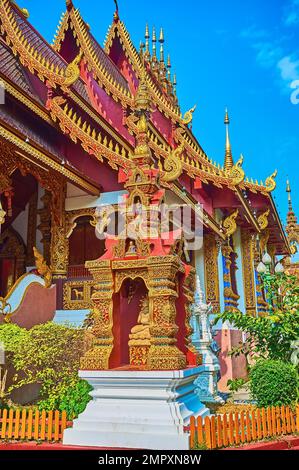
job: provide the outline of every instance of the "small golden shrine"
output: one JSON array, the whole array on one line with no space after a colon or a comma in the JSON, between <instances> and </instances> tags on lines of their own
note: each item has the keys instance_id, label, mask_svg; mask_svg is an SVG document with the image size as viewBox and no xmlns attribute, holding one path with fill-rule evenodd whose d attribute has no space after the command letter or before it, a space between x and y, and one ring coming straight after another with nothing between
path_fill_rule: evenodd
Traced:
<instances>
[{"instance_id":1,"label":"small golden shrine","mask_svg":"<svg viewBox=\"0 0 299 470\"><path fill-rule=\"evenodd\" d=\"M195 269L183 261L183 236L181 230L162 232L161 207L164 201L165 191L160 184L161 179L169 181L175 178L180 169L180 164L175 154L171 154L165 164L166 171L156 168L152 154L148 144L148 115L150 103L144 78L140 83L135 102L135 116L137 123L136 145L134 155L131 156L131 167L127 173L120 171L119 178L124 184L128 192L121 207L125 221L123 232L117 237L106 236L106 252L99 260L86 262L86 266L92 274L96 282L92 299L94 306L91 316L92 332L95 337L94 347L81 359L81 369L90 370L101 370L128 366L154 370L184 369L189 365L199 365L199 358L191 343L190 337L192 330L189 323L195 285Z\"/></svg>"}]
</instances>

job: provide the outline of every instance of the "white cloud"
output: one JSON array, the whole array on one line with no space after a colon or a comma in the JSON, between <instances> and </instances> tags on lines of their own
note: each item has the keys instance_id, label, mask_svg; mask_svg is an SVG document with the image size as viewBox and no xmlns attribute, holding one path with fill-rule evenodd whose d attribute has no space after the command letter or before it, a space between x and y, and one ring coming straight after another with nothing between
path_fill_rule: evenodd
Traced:
<instances>
[{"instance_id":1,"label":"white cloud","mask_svg":"<svg viewBox=\"0 0 299 470\"><path fill-rule=\"evenodd\" d=\"M299 0L292 0L287 6L285 9L284 20L283 20L285 25L288 26L293 26L297 24L299 24Z\"/></svg>"},{"instance_id":2,"label":"white cloud","mask_svg":"<svg viewBox=\"0 0 299 470\"><path fill-rule=\"evenodd\" d=\"M277 66L280 72L281 77L284 81L291 82L299 79L299 60L294 59L290 56L285 56L280 60L278 61Z\"/></svg>"},{"instance_id":3,"label":"white cloud","mask_svg":"<svg viewBox=\"0 0 299 470\"><path fill-rule=\"evenodd\" d=\"M281 56L282 54L282 50L278 45L277 47L274 43L268 42L261 42L253 44L253 48L257 51L257 55L256 57L257 61L260 65L264 67L269 68L275 65Z\"/></svg>"},{"instance_id":4,"label":"white cloud","mask_svg":"<svg viewBox=\"0 0 299 470\"><path fill-rule=\"evenodd\" d=\"M265 30L257 28L258 27L254 24L253 24L247 28L242 30L240 34L241 37L251 39L260 39L268 37L268 32Z\"/></svg>"}]
</instances>

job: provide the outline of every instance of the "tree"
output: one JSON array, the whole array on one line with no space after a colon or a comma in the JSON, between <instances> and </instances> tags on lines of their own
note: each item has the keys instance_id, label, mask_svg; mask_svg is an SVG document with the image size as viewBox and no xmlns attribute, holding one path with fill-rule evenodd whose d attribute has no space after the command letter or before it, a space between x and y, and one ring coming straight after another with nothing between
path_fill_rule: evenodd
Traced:
<instances>
[{"instance_id":1,"label":"tree","mask_svg":"<svg viewBox=\"0 0 299 470\"><path fill-rule=\"evenodd\" d=\"M250 355L261 358L278 359L289 362L292 354L292 343L299 339L299 287L297 277L284 274L278 274L272 275L268 274L263 279L264 288L271 301L270 306L269 313L264 316L254 316L245 315L240 312L225 312L217 316L216 322L220 320L229 322L238 329L246 333L247 338L246 342L233 350L232 354L241 354Z\"/></svg>"}]
</instances>

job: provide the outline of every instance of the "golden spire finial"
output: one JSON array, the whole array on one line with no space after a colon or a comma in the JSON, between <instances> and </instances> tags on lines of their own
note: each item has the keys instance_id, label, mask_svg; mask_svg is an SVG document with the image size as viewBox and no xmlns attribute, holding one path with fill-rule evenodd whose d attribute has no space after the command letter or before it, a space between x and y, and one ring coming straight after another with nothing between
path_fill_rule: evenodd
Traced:
<instances>
[{"instance_id":1,"label":"golden spire finial","mask_svg":"<svg viewBox=\"0 0 299 470\"><path fill-rule=\"evenodd\" d=\"M176 94L177 80L176 73L174 73L173 78L173 84L174 90L174 94Z\"/></svg>"},{"instance_id":2,"label":"golden spire finial","mask_svg":"<svg viewBox=\"0 0 299 470\"><path fill-rule=\"evenodd\" d=\"M164 65L164 41L165 43L164 34L163 28L161 28L160 33L159 41L160 45L160 63Z\"/></svg>"},{"instance_id":3,"label":"golden spire finial","mask_svg":"<svg viewBox=\"0 0 299 470\"><path fill-rule=\"evenodd\" d=\"M154 59L156 59L156 41L157 43L156 31L155 27L153 27L152 40L152 54Z\"/></svg>"},{"instance_id":4,"label":"golden spire finial","mask_svg":"<svg viewBox=\"0 0 299 470\"><path fill-rule=\"evenodd\" d=\"M167 62L168 76L168 80L171 81L171 62L170 55L168 55Z\"/></svg>"},{"instance_id":5,"label":"golden spire finial","mask_svg":"<svg viewBox=\"0 0 299 470\"><path fill-rule=\"evenodd\" d=\"M288 200L289 210L292 211L293 211L292 206L291 192L291 188L290 183L288 178L287 180L287 184L286 191L288 194Z\"/></svg>"},{"instance_id":6,"label":"golden spire finial","mask_svg":"<svg viewBox=\"0 0 299 470\"><path fill-rule=\"evenodd\" d=\"M224 169L227 174L229 174L233 166L234 166L232 154L230 141L229 130L230 119L229 118L228 111L226 108L224 123L226 127L226 139L225 154Z\"/></svg>"},{"instance_id":7,"label":"golden spire finial","mask_svg":"<svg viewBox=\"0 0 299 470\"><path fill-rule=\"evenodd\" d=\"M149 28L148 24L146 24L145 33L145 55L147 59L148 59L150 55L149 44L150 35L149 32Z\"/></svg>"}]
</instances>

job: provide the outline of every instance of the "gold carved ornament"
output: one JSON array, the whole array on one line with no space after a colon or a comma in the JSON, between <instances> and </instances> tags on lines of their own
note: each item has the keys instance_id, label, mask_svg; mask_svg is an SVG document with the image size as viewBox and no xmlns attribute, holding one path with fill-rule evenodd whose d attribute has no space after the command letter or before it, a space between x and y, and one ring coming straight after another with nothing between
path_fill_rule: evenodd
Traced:
<instances>
[{"instance_id":1,"label":"gold carved ornament","mask_svg":"<svg viewBox=\"0 0 299 470\"><path fill-rule=\"evenodd\" d=\"M275 179L277 175L277 170L275 170L273 174L268 177L265 182L265 188L266 192L270 192L274 191L276 187L276 183Z\"/></svg>"},{"instance_id":2,"label":"gold carved ornament","mask_svg":"<svg viewBox=\"0 0 299 470\"><path fill-rule=\"evenodd\" d=\"M44 278L46 288L50 288L52 284L52 272L45 261L41 253L34 247L33 249L36 265L37 270L40 275Z\"/></svg>"},{"instance_id":3,"label":"gold carved ornament","mask_svg":"<svg viewBox=\"0 0 299 470\"><path fill-rule=\"evenodd\" d=\"M165 173L162 175L161 180L165 182L171 182L176 180L180 177L183 172L183 164L181 159L180 158L184 149L184 144L181 144L178 148L171 152L167 158L166 159L164 165Z\"/></svg>"},{"instance_id":4,"label":"gold carved ornament","mask_svg":"<svg viewBox=\"0 0 299 470\"><path fill-rule=\"evenodd\" d=\"M245 293L246 313L250 314L254 314L256 311L255 283L254 274L254 241L250 232L249 231L241 230L242 256L243 278L244 291Z\"/></svg>"},{"instance_id":5,"label":"gold carved ornament","mask_svg":"<svg viewBox=\"0 0 299 470\"><path fill-rule=\"evenodd\" d=\"M73 84L79 79L80 75L80 69L79 67L81 59L83 54L81 49L79 53L76 57L67 67L65 71L65 80L63 84L65 86L70 86Z\"/></svg>"},{"instance_id":6,"label":"gold carved ornament","mask_svg":"<svg viewBox=\"0 0 299 470\"><path fill-rule=\"evenodd\" d=\"M182 124L187 125L191 123L193 119L193 115L196 109L196 104L195 106L185 113L184 117L181 117L181 120Z\"/></svg>"},{"instance_id":7,"label":"gold carved ornament","mask_svg":"<svg viewBox=\"0 0 299 470\"><path fill-rule=\"evenodd\" d=\"M215 312L220 312L220 303L219 282L218 259L218 253L216 241L214 235L207 234L204 238L204 251L205 283L207 299L207 303L211 303Z\"/></svg>"},{"instance_id":8,"label":"gold carved ornament","mask_svg":"<svg viewBox=\"0 0 299 470\"><path fill-rule=\"evenodd\" d=\"M103 155L108 161L108 163L113 169L118 170L118 166L127 169L132 168L132 163L128 158L127 152L124 147L120 147L118 143L114 143L112 139L108 141L107 136L98 131L89 124L89 122L82 120L82 117L77 115L74 109L69 106L65 99L60 96L57 96L52 99L49 105L52 118L54 122L58 122L63 133L67 133L76 144L79 139L84 150L90 154L93 154L101 163L103 160Z\"/></svg>"},{"instance_id":9,"label":"gold carved ornament","mask_svg":"<svg viewBox=\"0 0 299 470\"><path fill-rule=\"evenodd\" d=\"M13 4L14 3L16 7L23 16L27 19L28 19L30 15L29 16L29 11L25 8L23 8L19 7L19 6L15 0L13 0Z\"/></svg>"},{"instance_id":10,"label":"gold carved ornament","mask_svg":"<svg viewBox=\"0 0 299 470\"><path fill-rule=\"evenodd\" d=\"M240 158L232 168L230 174L230 178L232 179L232 183L235 187L236 186L240 184L244 181L245 177L245 173L242 167L243 161L244 160L242 154Z\"/></svg>"},{"instance_id":11,"label":"gold carved ornament","mask_svg":"<svg viewBox=\"0 0 299 470\"><path fill-rule=\"evenodd\" d=\"M237 208L234 212L223 221L223 228L225 229L226 237L228 238L234 234L236 232L237 226L236 220L238 216L239 212L239 211Z\"/></svg>"},{"instance_id":12,"label":"gold carved ornament","mask_svg":"<svg viewBox=\"0 0 299 470\"><path fill-rule=\"evenodd\" d=\"M12 313L11 305L9 304L5 298L1 297L0 298L0 314L3 318L5 323L10 323L11 319Z\"/></svg>"},{"instance_id":13,"label":"gold carved ornament","mask_svg":"<svg viewBox=\"0 0 299 470\"><path fill-rule=\"evenodd\" d=\"M266 211L258 217L258 224L261 230L265 230L268 226L269 222L268 223L268 218L270 213L270 209L269 209Z\"/></svg>"}]
</instances>

